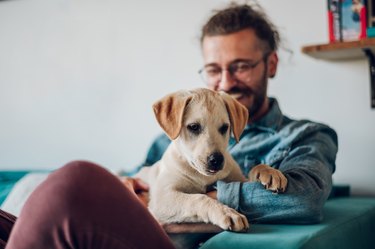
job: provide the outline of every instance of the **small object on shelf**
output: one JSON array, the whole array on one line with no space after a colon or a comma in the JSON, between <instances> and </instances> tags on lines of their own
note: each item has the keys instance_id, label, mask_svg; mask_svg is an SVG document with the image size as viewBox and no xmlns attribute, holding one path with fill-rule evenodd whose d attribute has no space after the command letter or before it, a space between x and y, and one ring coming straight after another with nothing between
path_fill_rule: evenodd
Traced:
<instances>
[{"instance_id":1,"label":"small object on shelf","mask_svg":"<svg viewBox=\"0 0 375 249\"><path fill-rule=\"evenodd\" d=\"M375 27L371 27L367 28L367 36L370 37L375 37Z\"/></svg>"},{"instance_id":2,"label":"small object on shelf","mask_svg":"<svg viewBox=\"0 0 375 249\"><path fill-rule=\"evenodd\" d=\"M371 27L375 22L375 18L370 18L372 15L374 7L373 0L327 0L328 6L327 5L328 15L328 22L329 42L332 43L346 41L350 41L363 39L367 37L367 26ZM369 14L366 13L369 8Z\"/></svg>"},{"instance_id":3,"label":"small object on shelf","mask_svg":"<svg viewBox=\"0 0 375 249\"><path fill-rule=\"evenodd\" d=\"M367 24L369 28L375 27L375 5L373 1L374 0L367 0L366 11L367 9L367 20L368 18Z\"/></svg>"},{"instance_id":4,"label":"small object on shelf","mask_svg":"<svg viewBox=\"0 0 375 249\"><path fill-rule=\"evenodd\" d=\"M329 42L337 42L342 41L342 31L341 24L342 26L341 17L341 0L328 0L328 24L329 38Z\"/></svg>"},{"instance_id":5,"label":"small object on shelf","mask_svg":"<svg viewBox=\"0 0 375 249\"><path fill-rule=\"evenodd\" d=\"M362 39L366 38L367 19L366 14L366 9L365 0L342 0L341 7L341 19L342 23L341 27L342 31L342 41L350 41L355 40Z\"/></svg>"}]
</instances>

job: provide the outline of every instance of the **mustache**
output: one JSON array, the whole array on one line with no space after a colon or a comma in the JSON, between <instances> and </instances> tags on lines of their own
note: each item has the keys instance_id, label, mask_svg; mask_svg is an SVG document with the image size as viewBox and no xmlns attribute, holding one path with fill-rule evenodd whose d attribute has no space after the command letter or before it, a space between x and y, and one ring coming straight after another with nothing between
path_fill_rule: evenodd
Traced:
<instances>
[{"instance_id":1,"label":"mustache","mask_svg":"<svg viewBox=\"0 0 375 249\"><path fill-rule=\"evenodd\" d=\"M236 86L232 88L228 91L225 92L230 95L232 94L235 95L233 94L238 94L251 95L253 93L252 89L251 89L247 87L241 87L241 88Z\"/></svg>"}]
</instances>

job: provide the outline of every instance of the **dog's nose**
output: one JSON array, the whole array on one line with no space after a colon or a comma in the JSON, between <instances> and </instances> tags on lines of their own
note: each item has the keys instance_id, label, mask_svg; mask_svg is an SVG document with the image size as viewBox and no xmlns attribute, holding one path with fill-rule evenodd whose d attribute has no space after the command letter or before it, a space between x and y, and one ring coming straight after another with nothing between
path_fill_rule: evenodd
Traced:
<instances>
[{"instance_id":1,"label":"dog's nose","mask_svg":"<svg viewBox=\"0 0 375 249\"><path fill-rule=\"evenodd\" d=\"M224 157L221 152L216 152L208 156L207 160L209 169L214 171L218 171L222 169L223 167Z\"/></svg>"}]
</instances>

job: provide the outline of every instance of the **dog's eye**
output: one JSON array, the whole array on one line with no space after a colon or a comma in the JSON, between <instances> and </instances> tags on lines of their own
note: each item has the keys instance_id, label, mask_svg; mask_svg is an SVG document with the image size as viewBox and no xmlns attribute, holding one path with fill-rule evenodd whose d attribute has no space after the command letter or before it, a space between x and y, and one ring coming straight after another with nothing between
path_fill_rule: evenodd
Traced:
<instances>
[{"instance_id":1,"label":"dog's eye","mask_svg":"<svg viewBox=\"0 0 375 249\"><path fill-rule=\"evenodd\" d=\"M224 124L219 128L219 132L223 135L226 134L227 130L228 132L229 125L228 124Z\"/></svg>"},{"instance_id":2,"label":"dog's eye","mask_svg":"<svg viewBox=\"0 0 375 249\"><path fill-rule=\"evenodd\" d=\"M187 125L187 129L191 132L195 134L199 134L201 130L201 125L198 123L192 123Z\"/></svg>"}]
</instances>

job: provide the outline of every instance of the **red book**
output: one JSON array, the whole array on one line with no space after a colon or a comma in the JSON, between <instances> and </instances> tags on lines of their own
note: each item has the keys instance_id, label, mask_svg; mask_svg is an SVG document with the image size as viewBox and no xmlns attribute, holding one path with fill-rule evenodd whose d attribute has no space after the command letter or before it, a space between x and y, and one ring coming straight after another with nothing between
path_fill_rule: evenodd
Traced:
<instances>
[{"instance_id":1,"label":"red book","mask_svg":"<svg viewBox=\"0 0 375 249\"><path fill-rule=\"evenodd\" d=\"M342 41L341 16L341 0L328 0L328 26L329 38L329 42L337 42Z\"/></svg>"},{"instance_id":2,"label":"red book","mask_svg":"<svg viewBox=\"0 0 375 249\"><path fill-rule=\"evenodd\" d=\"M359 39L363 39L367 37L366 31L367 29L367 17L366 15L367 11L365 6L363 6L360 11L360 30Z\"/></svg>"}]
</instances>

